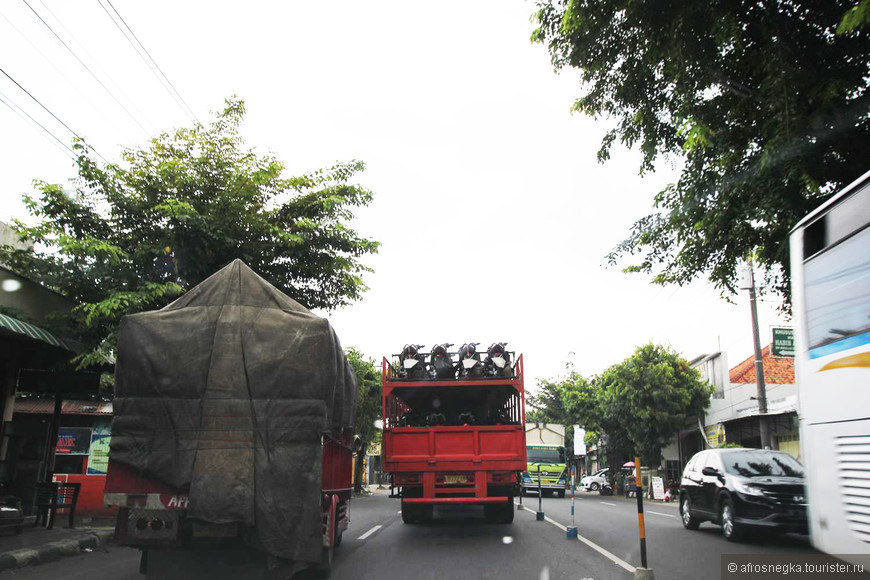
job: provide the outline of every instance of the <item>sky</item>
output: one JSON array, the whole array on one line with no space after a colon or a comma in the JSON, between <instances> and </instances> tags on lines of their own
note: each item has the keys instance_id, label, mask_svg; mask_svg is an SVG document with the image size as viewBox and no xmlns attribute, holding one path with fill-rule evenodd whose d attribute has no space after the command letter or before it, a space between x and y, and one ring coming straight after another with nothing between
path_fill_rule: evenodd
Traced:
<instances>
[{"instance_id":1,"label":"sky","mask_svg":"<svg viewBox=\"0 0 870 580\"><path fill-rule=\"evenodd\" d=\"M746 291L728 301L703 280L684 287L651 285L649 277L608 266L605 256L625 237L634 221L651 212L655 193L678 177L679 161L662 159L654 173L639 175L640 153L616 145L610 161L598 164L595 153L612 121L571 114L571 104L583 93L578 71L554 71L545 47L530 42L534 3L521 0L446 1L431 4L394 1L224 2L5 0L0 7L0 221L31 221L21 198L37 179L66 185L76 174L69 147L75 131L108 161L117 161L122 148L139 147L159 133L209 119L234 94L246 102L247 114L241 131L249 147L278 156L293 176L357 158L368 166L357 182L375 192L372 205L358 210L351 226L361 235L381 242L379 253L364 260L375 271L364 277L369 289L358 303L327 313L344 346L353 346L375 361L399 352L404 344L462 343L507 341L509 349L523 354L527 389L542 379L558 380L570 365L583 375L596 374L630 356L636 347L651 342L667 345L688 359L725 350L731 367L753 354L750 308ZM777 314L775 296L761 301L758 313L763 345L769 341L770 326L789 323ZM129 41L130 30L169 81L161 81Z\"/></svg>"}]
</instances>

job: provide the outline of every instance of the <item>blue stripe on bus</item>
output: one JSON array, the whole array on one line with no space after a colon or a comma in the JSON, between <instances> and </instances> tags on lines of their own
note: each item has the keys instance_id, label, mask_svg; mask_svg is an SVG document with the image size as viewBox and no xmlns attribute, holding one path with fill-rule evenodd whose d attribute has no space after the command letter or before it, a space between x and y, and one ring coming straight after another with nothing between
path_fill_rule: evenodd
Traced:
<instances>
[{"instance_id":1,"label":"blue stripe on bus","mask_svg":"<svg viewBox=\"0 0 870 580\"><path fill-rule=\"evenodd\" d=\"M862 334L853 336L828 344L810 349L809 354L811 359L819 358L847 350L870 344L870 332L866 332Z\"/></svg>"}]
</instances>

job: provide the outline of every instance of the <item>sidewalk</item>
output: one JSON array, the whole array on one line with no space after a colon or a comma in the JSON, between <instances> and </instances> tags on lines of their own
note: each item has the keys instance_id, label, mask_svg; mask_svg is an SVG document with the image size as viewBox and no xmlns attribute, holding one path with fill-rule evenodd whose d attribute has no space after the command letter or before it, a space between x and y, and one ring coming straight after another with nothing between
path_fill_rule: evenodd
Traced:
<instances>
[{"instance_id":1,"label":"sidewalk","mask_svg":"<svg viewBox=\"0 0 870 580\"><path fill-rule=\"evenodd\" d=\"M21 534L15 535L12 529L0 531L0 572L21 567L32 566L59 559L66 556L73 556L85 551L91 551L110 542L114 534L114 528L109 526L83 525L74 529L65 528L66 518L60 517L51 531L42 526L33 527L35 516L26 517Z\"/></svg>"}]
</instances>

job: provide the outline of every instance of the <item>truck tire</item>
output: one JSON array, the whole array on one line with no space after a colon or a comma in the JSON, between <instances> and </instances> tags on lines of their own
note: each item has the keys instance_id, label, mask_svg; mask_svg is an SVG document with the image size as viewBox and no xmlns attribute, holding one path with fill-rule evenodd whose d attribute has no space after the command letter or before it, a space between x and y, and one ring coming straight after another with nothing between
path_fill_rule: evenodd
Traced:
<instances>
[{"instance_id":1,"label":"truck tire","mask_svg":"<svg viewBox=\"0 0 870 580\"><path fill-rule=\"evenodd\" d=\"M487 521L490 521L496 523L503 523L508 524L513 522L515 511L512 497L507 502L500 504L484 504L484 515Z\"/></svg>"},{"instance_id":2,"label":"truck tire","mask_svg":"<svg viewBox=\"0 0 870 580\"><path fill-rule=\"evenodd\" d=\"M559 490L558 489L557 494L559 498L564 498L566 493L564 489L563 490Z\"/></svg>"}]
</instances>

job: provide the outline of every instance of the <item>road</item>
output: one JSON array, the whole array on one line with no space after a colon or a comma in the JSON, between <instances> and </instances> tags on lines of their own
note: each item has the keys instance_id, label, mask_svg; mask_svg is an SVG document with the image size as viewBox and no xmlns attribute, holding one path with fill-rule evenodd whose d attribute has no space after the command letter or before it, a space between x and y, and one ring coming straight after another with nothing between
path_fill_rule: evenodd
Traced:
<instances>
[{"instance_id":1,"label":"road","mask_svg":"<svg viewBox=\"0 0 870 580\"><path fill-rule=\"evenodd\" d=\"M388 498L385 492L352 500L351 525L336 553L332 580L373 579L381 580L466 578L503 580L513 578L541 580L570 579L618 580L634 578L627 569L640 565L635 502L583 492L576 499L576 523L585 541L568 540L562 526L570 524L570 498L543 498L542 507L549 521L536 522L537 497L524 497L524 506L533 511L519 510L512 525L485 523L480 508L470 507L436 509L434 522L423 525L404 525L401 520L398 500ZM699 532L683 530L676 507L670 504L646 505L649 564L657 578L675 580L719 577L720 555L755 553L794 555L814 553L805 537L793 536L752 539L752 543L736 544L725 542L718 527L703 523ZM18 580L49 578L60 580L142 580L138 573L139 551L112 547L29 569L8 572L4 576ZM314 576L299 574L293 580L305 580Z\"/></svg>"}]
</instances>

